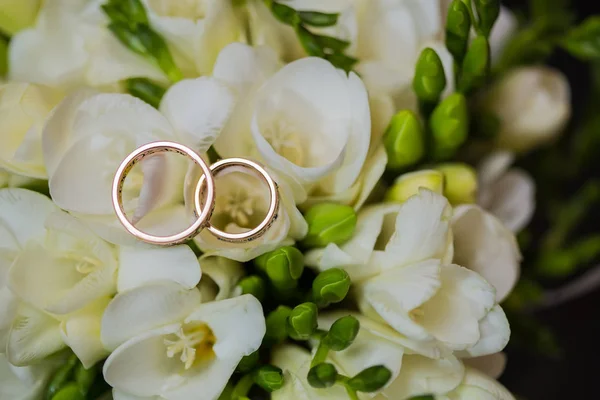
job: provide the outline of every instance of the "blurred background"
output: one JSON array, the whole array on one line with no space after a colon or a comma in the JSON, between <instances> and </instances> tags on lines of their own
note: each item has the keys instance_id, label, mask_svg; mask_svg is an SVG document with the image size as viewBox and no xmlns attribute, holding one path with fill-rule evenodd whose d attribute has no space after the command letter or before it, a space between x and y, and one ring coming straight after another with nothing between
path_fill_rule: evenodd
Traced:
<instances>
[{"instance_id":1,"label":"blurred background","mask_svg":"<svg viewBox=\"0 0 600 400\"><path fill-rule=\"evenodd\" d=\"M539 258L539 250L548 234L549 218L570 206L576 216L566 238L591 237L600 231L600 168L597 163L600 158L600 67L582 62L557 49L548 61L566 74L571 84L574 115L573 120L560 142L550 148L542 149L522 159L519 163L540 179L537 195L537 204L542 205L527 232L519 240L524 249L523 283L514 298L509 299L509 310L513 337L507 350L508 360L506 371L500 380L520 399L537 400L588 398L600 398L596 389L599 368L596 363L600 354L596 339L600 338L600 258L593 251L583 260L562 270L560 266L543 270L531 264L531 260ZM578 22L593 14L600 15L600 2L587 0L571 0L571 7L575 12L574 17ZM530 2L522 0L506 1L506 4L526 19ZM566 0L546 0L548 4Z\"/></svg>"}]
</instances>

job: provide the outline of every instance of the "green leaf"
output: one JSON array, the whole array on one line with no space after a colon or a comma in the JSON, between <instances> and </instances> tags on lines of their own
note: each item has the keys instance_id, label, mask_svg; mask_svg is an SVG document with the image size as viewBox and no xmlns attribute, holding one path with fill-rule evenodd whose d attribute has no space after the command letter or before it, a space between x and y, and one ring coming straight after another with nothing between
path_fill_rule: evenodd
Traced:
<instances>
[{"instance_id":1,"label":"green leaf","mask_svg":"<svg viewBox=\"0 0 600 400\"><path fill-rule=\"evenodd\" d=\"M144 7L140 0L111 0L101 6L106 15L114 22L122 22L130 25L143 24L148 25L149 23L145 8Z\"/></svg>"},{"instance_id":2,"label":"green leaf","mask_svg":"<svg viewBox=\"0 0 600 400\"><path fill-rule=\"evenodd\" d=\"M338 20L339 14L335 13L326 13L311 11L298 11L297 13L301 21L306 24L311 26L320 27L328 27L336 25Z\"/></svg>"},{"instance_id":3,"label":"green leaf","mask_svg":"<svg viewBox=\"0 0 600 400\"><path fill-rule=\"evenodd\" d=\"M335 53L333 54L327 54L324 58L331 62L335 67L343 70L347 72L351 71L358 61L357 59L340 53Z\"/></svg>"},{"instance_id":4,"label":"green leaf","mask_svg":"<svg viewBox=\"0 0 600 400\"><path fill-rule=\"evenodd\" d=\"M316 40L322 48L331 50L333 52L342 52L348 48L351 43L347 41L339 39L335 37L324 35L315 35Z\"/></svg>"},{"instance_id":5,"label":"green leaf","mask_svg":"<svg viewBox=\"0 0 600 400\"><path fill-rule=\"evenodd\" d=\"M566 37L561 43L562 46L574 56L583 60L600 60L600 16L593 16L588 18L580 25L571 30Z\"/></svg>"},{"instance_id":6,"label":"green leaf","mask_svg":"<svg viewBox=\"0 0 600 400\"><path fill-rule=\"evenodd\" d=\"M324 57L325 53L322 46L318 39L318 36L312 33L302 25L298 25L295 29L302 46L307 53L312 56L320 57Z\"/></svg>"},{"instance_id":7,"label":"green leaf","mask_svg":"<svg viewBox=\"0 0 600 400\"><path fill-rule=\"evenodd\" d=\"M275 2L271 3L271 10L274 16L281 22L285 24L293 26L297 25L300 21L300 17L295 9L289 6Z\"/></svg>"},{"instance_id":8,"label":"green leaf","mask_svg":"<svg viewBox=\"0 0 600 400\"><path fill-rule=\"evenodd\" d=\"M156 108L158 108L161 100L166 90L165 88L154 83L146 78L129 78L125 83L127 92L132 95L146 102Z\"/></svg>"}]
</instances>

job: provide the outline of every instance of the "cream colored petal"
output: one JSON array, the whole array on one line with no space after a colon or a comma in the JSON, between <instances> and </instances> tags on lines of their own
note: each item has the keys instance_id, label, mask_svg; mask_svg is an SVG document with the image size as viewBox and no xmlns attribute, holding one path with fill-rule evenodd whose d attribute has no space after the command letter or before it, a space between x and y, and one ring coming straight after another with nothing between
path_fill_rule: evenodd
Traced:
<instances>
[{"instance_id":1,"label":"cream colored petal","mask_svg":"<svg viewBox=\"0 0 600 400\"><path fill-rule=\"evenodd\" d=\"M222 392L235 369L241 358L228 358L224 359L218 358L211 361L209 367L203 366L202 368L192 372L184 384L164 394L163 397L169 400L187 400L192 398L207 399L217 399Z\"/></svg>"},{"instance_id":2,"label":"cream colored petal","mask_svg":"<svg viewBox=\"0 0 600 400\"><path fill-rule=\"evenodd\" d=\"M47 362L33 366L21 367L16 367L10 364L5 355L0 354L0 398L8 400L35 400L41 398L46 387L47 382L51 374L55 368L54 364Z\"/></svg>"},{"instance_id":3,"label":"cream colored petal","mask_svg":"<svg viewBox=\"0 0 600 400\"><path fill-rule=\"evenodd\" d=\"M176 131L178 136L183 143L200 153L206 152L216 139L224 126L235 103L234 95L224 84L213 78L202 77L194 80L183 80L170 87L161 101L160 110L168 119Z\"/></svg>"},{"instance_id":4,"label":"cream colored petal","mask_svg":"<svg viewBox=\"0 0 600 400\"><path fill-rule=\"evenodd\" d=\"M3 231L2 226L7 230L19 246L23 246L31 239L37 238L41 239L45 235L44 222L47 216L52 212L58 209L49 198L41 194L25 189L0 189L0 231ZM8 241L2 240L0 247L5 247Z\"/></svg>"},{"instance_id":5,"label":"cream colored petal","mask_svg":"<svg viewBox=\"0 0 600 400\"><path fill-rule=\"evenodd\" d=\"M18 300L14 294L6 287L1 287L0 290L0 353L5 353L8 337L12 323L17 314L18 308Z\"/></svg>"},{"instance_id":6,"label":"cream colored petal","mask_svg":"<svg viewBox=\"0 0 600 400\"><path fill-rule=\"evenodd\" d=\"M357 295L360 309L364 312L371 308L392 327L403 335L416 340L431 340L432 338L429 332L416 322L410 312L421 306L433 297L440 288L442 284L439 261L434 259L388 271L368 280L357 287Z\"/></svg>"},{"instance_id":7,"label":"cream colored petal","mask_svg":"<svg viewBox=\"0 0 600 400\"><path fill-rule=\"evenodd\" d=\"M113 350L127 340L143 332L181 320L200 303L200 292L196 289L188 290L177 284L169 282L143 286L118 294L107 307L103 317L101 335L104 346L109 350Z\"/></svg>"},{"instance_id":8,"label":"cream colored petal","mask_svg":"<svg viewBox=\"0 0 600 400\"><path fill-rule=\"evenodd\" d=\"M211 301L213 300L217 301L229 298L233 296L235 286L244 274L243 264L223 257L215 256L202 256L199 260L203 273L203 277L200 281L200 288L203 302ZM209 288L216 285L214 296L210 296Z\"/></svg>"},{"instance_id":9,"label":"cream colored petal","mask_svg":"<svg viewBox=\"0 0 600 400\"><path fill-rule=\"evenodd\" d=\"M488 314L495 304L495 290L483 278L476 273L465 268L455 265L442 266L440 275L441 287L433 297L423 304L415 315L415 320L419 323L430 333L450 348L457 350L463 350L475 345L482 337L479 322Z\"/></svg>"},{"instance_id":10,"label":"cream colored petal","mask_svg":"<svg viewBox=\"0 0 600 400\"><path fill-rule=\"evenodd\" d=\"M494 184L501 176L505 174L515 159L514 153L502 150L494 152L483 160L478 167L477 172L480 186L485 187ZM481 199L484 201L489 201L492 199Z\"/></svg>"},{"instance_id":11,"label":"cream colored petal","mask_svg":"<svg viewBox=\"0 0 600 400\"><path fill-rule=\"evenodd\" d=\"M113 389L112 394L112 399L115 400L160 400L160 398L156 396L143 396L143 397L132 395L128 393Z\"/></svg>"},{"instance_id":12,"label":"cream colored petal","mask_svg":"<svg viewBox=\"0 0 600 400\"><path fill-rule=\"evenodd\" d=\"M461 385L453 392L448 395L451 400L515 400L515 398L504 386L480 372L471 368L467 368L465 372L465 376Z\"/></svg>"},{"instance_id":13,"label":"cream colored petal","mask_svg":"<svg viewBox=\"0 0 600 400\"><path fill-rule=\"evenodd\" d=\"M65 347L59 328L59 321L50 316L21 302L17 315L14 320L8 337L6 352L6 356L11 363L17 366L23 366L38 362Z\"/></svg>"},{"instance_id":14,"label":"cream colored petal","mask_svg":"<svg viewBox=\"0 0 600 400\"><path fill-rule=\"evenodd\" d=\"M386 252L394 255L394 262L391 267L403 265L424 260L430 258L442 259L451 245L451 233L450 226L451 208L446 198L426 189L420 189L418 194L408 199L402 206L396 218L396 228L386 247Z\"/></svg>"},{"instance_id":15,"label":"cream colored petal","mask_svg":"<svg viewBox=\"0 0 600 400\"><path fill-rule=\"evenodd\" d=\"M465 365L469 367L473 368L481 372L494 379L497 379L501 376L505 369L507 361L507 357L505 353L501 352L496 353L484 356L465 359L462 360Z\"/></svg>"},{"instance_id":16,"label":"cream colored petal","mask_svg":"<svg viewBox=\"0 0 600 400\"><path fill-rule=\"evenodd\" d=\"M164 282L175 282L187 289L195 288L201 277L201 271L200 266L195 255L189 246L185 245L170 247L157 247L140 244L134 247L120 246L119 251L119 260L118 281L117 285L119 293L148 284Z\"/></svg>"},{"instance_id":17,"label":"cream colored petal","mask_svg":"<svg viewBox=\"0 0 600 400\"><path fill-rule=\"evenodd\" d=\"M520 267L521 255L514 234L504 227L499 220L476 205L462 205L455 208L452 225L454 236L454 262L464 266L480 274L495 287L497 301L501 302L511 291L518 280L520 273Z\"/></svg>"},{"instance_id":18,"label":"cream colored petal","mask_svg":"<svg viewBox=\"0 0 600 400\"><path fill-rule=\"evenodd\" d=\"M480 339L475 345L461 352L457 353L460 357L479 357L494 354L504 349L509 341L511 332L508 320L503 310L499 305L495 305L491 310L479 323Z\"/></svg>"},{"instance_id":19,"label":"cream colored petal","mask_svg":"<svg viewBox=\"0 0 600 400\"><path fill-rule=\"evenodd\" d=\"M449 355L443 358L435 360L416 355L405 355L399 377L383 392L390 398L397 399L408 399L414 396L434 394L445 394L457 387L462 381L464 374L464 367L460 361L453 356Z\"/></svg>"},{"instance_id":20,"label":"cream colored petal","mask_svg":"<svg viewBox=\"0 0 600 400\"><path fill-rule=\"evenodd\" d=\"M101 321L103 313L106 307L110 303L110 298L106 297L98 300L86 307L73 314L69 315L60 325L60 329L62 337L65 343L77 356L82 363L84 367L89 369L99 361L105 358L109 353L104 347L100 339L101 331Z\"/></svg>"}]
</instances>

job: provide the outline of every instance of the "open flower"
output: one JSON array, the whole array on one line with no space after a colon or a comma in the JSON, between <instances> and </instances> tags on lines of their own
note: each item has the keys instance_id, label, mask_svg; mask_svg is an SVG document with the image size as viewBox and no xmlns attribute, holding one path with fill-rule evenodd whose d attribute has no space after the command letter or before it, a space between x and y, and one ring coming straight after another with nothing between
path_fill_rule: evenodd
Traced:
<instances>
[{"instance_id":1,"label":"open flower","mask_svg":"<svg viewBox=\"0 0 600 400\"><path fill-rule=\"evenodd\" d=\"M4 399L19 400L34 400L42 397L53 372L60 366L61 359L59 358L45 361L36 365L24 367L17 367L9 363L5 355L0 354L0 398Z\"/></svg>"},{"instance_id":2,"label":"open flower","mask_svg":"<svg viewBox=\"0 0 600 400\"><path fill-rule=\"evenodd\" d=\"M196 289L189 290L173 283L159 283L152 285L146 285L121 293L115 297L105 313L102 325L102 340L112 353L104 364L104 379L115 388L115 399L132 397L153 399L185 399L194 398L211 400L218 397L241 359L259 348L266 329L261 305L252 295L245 295L231 299L200 304L200 292Z\"/></svg>"},{"instance_id":3,"label":"open flower","mask_svg":"<svg viewBox=\"0 0 600 400\"><path fill-rule=\"evenodd\" d=\"M436 397L436 399L443 400L514 400L515 398L507 389L498 382L482 373L472 368L467 368L462 383L452 392L445 396Z\"/></svg>"},{"instance_id":4,"label":"open flower","mask_svg":"<svg viewBox=\"0 0 600 400\"><path fill-rule=\"evenodd\" d=\"M0 85L0 139L2 143L0 150L0 167L14 173L32 178L43 179L47 178L42 152L41 141L42 128L52 109L62 100L64 93L57 89L39 85L24 83L5 83Z\"/></svg>"},{"instance_id":5,"label":"open flower","mask_svg":"<svg viewBox=\"0 0 600 400\"><path fill-rule=\"evenodd\" d=\"M395 210L396 205L374 207L363 212L371 214L361 221L360 216L356 236L366 238L362 243L362 252L343 245L341 249L330 246L321 252L307 255L307 263L325 269L333 267L335 263L347 269L356 285L356 294L360 308L367 316L384 321L400 333L414 340L426 342L436 342L464 356L476 356L495 353L503 348L508 341L509 331L508 323L502 310L496 303L496 290L477 273L455 264L451 264L454 250L451 225L452 209L445 198L428 190L421 189L418 195L413 196ZM385 215L391 215L384 224Z\"/></svg>"}]
</instances>

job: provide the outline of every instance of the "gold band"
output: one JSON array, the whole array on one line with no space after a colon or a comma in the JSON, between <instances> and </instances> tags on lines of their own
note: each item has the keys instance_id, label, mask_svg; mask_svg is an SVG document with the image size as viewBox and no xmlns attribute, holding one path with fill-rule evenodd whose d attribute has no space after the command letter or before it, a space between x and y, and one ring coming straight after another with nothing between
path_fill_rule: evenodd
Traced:
<instances>
[{"instance_id":1,"label":"gold band","mask_svg":"<svg viewBox=\"0 0 600 400\"><path fill-rule=\"evenodd\" d=\"M269 187L270 195L270 202L269 209L265 218L259 225L251 230L240 233L229 233L219 230L208 222L207 228L214 236L223 241L234 243L245 242L251 241L259 238L266 232L276 219L279 205L279 195L276 183L262 166L252 161L241 158L229 158L217 162L210 166L211 170L215 177L222 169L238 166L256 170ZM206 173L199 180L196 186L194 199L195 201L195 215L198 215L202 210L202 205L201 203Z\"/></svg>"},{"instance_id":2,"label":"gold band","mask_svg":"<svg viewBox=\"0 0 600 400\"><path fill-rule=\"evenodd\" d=\"M208 223L213 211L215 202L215 193L214 180L211 171L205 161L195 152L191 149L178 143L165 141L159 141L150 143L140 147L134 151L122 162L117 171L114 178L112 188L112 198L113 206L118 218L127 231L137 238L145 242L153 244L166 246L179 244L185 242L197 235L199 231L205 227ZM174 152L191 158L203 170L202 182L206 182L207 191L207 198L206 205L203 210L200 206L197 212L195 221L185 230L173 235L167 236L157 236L148 234L136 228L127 218L125 214L122 198L122 190L127 175L135 165L146 157L161 152Z\"/></svg>"}]
</instances>

